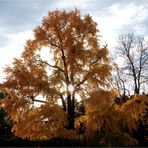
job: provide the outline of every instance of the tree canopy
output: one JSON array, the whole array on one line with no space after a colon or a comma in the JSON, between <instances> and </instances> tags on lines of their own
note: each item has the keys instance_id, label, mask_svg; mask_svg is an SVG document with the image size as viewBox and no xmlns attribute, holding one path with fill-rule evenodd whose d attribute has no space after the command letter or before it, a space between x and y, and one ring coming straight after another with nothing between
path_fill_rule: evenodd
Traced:
<instances>
[{"instance_id":1,"label":"tree canopy","mask_svg":"<svg viewBox=\"0 0 148 148\"><path fill-rule=\"evenodd\" d=\"M49 12L47 16L42 18L42 24L34 29L34 39L26 41L25 49L20 58L14 60L12 67L8 66L5 70L7 74L6 80L3 85L7 94L7 99L3 100L3 104L10 117L17 123L12 127L15 134L24 138L39 139L45 139L56 136L66 127L66 129L74 129L75 111L77 97L81 98L81 102L89 98L91 93L102 89L103 88L107 87L107 79L110 75L111 67L109 64L108 51L107 46L100 47L98 35L97 23L93 21L92 17L88 15L82 17L79 11L77 9L69 12L61 11L57 11ZM44 59L41 54L43 49L47 51L49 55L46 56L50 59ZM38 108L35 104L35 102L42 103Z\"/></svg>"}]
</instances>

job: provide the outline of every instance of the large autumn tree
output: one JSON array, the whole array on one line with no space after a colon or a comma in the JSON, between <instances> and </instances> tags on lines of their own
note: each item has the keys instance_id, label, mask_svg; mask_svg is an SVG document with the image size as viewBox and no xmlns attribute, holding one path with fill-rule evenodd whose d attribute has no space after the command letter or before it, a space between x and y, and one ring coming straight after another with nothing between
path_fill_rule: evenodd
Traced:
<instances>
[{"instance_id":1,"label":"large autumn tree","mask_svg":"<svg viewBox=\"0 0 148 148\"><path fill-rule=\"evenodd\" d=\"M91 93L107 87L107 82L106 81L110 74L111 68L109 65L108 53L107 46L100 46L97 25L89 15L81 16L78 10L68 12L62 11L57 11L49 12L47 16L42 19L42 24L34 29L34 39L26 41L25 49L20 58L13 61L13 66L8 66L5 70L7 75L5 81L2 86L4 90L7 94L5 100L1 103L8 113L11 118L16 122L12 129L16 135L24 138L39 139L47 139L59 135L65 129L75 129L75 111L77 99L81 99L81 102L89 98Z\"/></svg>"}]
</instances>

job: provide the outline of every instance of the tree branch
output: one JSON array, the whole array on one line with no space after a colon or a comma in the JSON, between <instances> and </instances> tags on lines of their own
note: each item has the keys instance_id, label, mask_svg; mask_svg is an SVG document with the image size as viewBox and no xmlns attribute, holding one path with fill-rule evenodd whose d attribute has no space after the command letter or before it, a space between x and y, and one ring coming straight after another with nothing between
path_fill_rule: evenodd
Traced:
<instances>
[{"instance_id":1,"label":"tree branch","mask_svg":"<svg viewBox=\"0 0 148 148\"><path fill-rule=\"evenodd\" d=\"M64 73L64 70L59 67L55 65L52 65L45 61L39 60L35 60L37 61L45 64L49 66L50 67L55 68L59 70Z\"/></svg>"},{"instance_id":2,"label":"tree branch","mask_svg":"<svg viewBox=\"0 0 148 148\"><path fill-rule=\"evenodd\" d=\"M62 95L61 93L60 95L63 107L63 110L66 111L66 104Z\"/></svg>"},{"instance_id":3,"label":"tree branch","mask_svg":"<svg viewBox=\"0 0 148 148\"><path fill-rule=\"evenodd\" d=\"M34 101L42 103L49 103L47 101L37 100L39 99L34 99L34 97L32 96L30 97L32 101Z\"/></svg>"},{"instance_id":4,"label":"tree branch","mask_svg":"<svg viewBox=\"0 0 148 148\"><path fill-rule=\"evenodd\" d=\"M87 80L89 75L91 74L89 72L88 75L87 73L85 77L84 75L84 79L77 84L76 87L78 87L82 84Z\"/></svg>"}]
</instances>

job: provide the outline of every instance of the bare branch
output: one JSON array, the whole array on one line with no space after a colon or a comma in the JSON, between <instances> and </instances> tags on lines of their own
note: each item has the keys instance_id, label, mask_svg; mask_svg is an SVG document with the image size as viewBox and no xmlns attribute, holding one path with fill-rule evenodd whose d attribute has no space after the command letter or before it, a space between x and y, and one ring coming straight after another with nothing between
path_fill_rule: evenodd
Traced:
<instances>
[{"instance_id":1,"label":"bare branch","mask_svg":"<svg viewBox=\"0 0 148 148\"><path fill-rule=\"evenodd\" d=\"M124 86L125 80L125 76L129 76L129 78L126 78L129 80L130 77L133 81L134 91L136 93L140 93L140 89L141 85L143 82L141 82L141 79L143 79L143 81L147 80L143 77L143 73L147 73L146 69L145 69L148 65L148 46L144 40L143 38L136 36L133 34L124 34L126 35L121 35L119 38L119 42L118 40L119 45L117 48L120 53L125 59L126 62L122 68L120 68L124 71L122 71L123 79L120 78L121 74L122 73L118 74L119 80Z\"/></svg>"}]
</instances>

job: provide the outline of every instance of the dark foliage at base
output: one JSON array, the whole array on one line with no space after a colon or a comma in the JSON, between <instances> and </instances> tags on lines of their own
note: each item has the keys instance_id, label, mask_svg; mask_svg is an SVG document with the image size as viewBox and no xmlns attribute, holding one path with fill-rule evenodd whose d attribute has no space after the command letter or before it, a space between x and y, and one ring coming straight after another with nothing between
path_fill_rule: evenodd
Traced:
<instances>
[{"instance_id":1,"label":"dark foliage at base","mask_svg":"<svg viewBox=\"0 0 148 148\"><path fill-rule=\"evenodd\" d=\"M50 140L42 141L35 141L23 140L19 138L15 139L9 139L2 141L0 141L0 145L2 146L11 147L60 147L58 146L62 147L66 147L64 146L70 147L81 146L81 143L78 141L65 139L59 138L55 138Z\"/></svg>"},{"instance_id":2,"label":"dark foliage at base","mask_svg":"<svg viewBox=\"0 0 148 148\"><path fill-rule=\"evenodd\" d=\"M97 147L110 147L108 146L118 147L123 146L121 147L126 147L129 145L133 147L137 146L140 147L147 147L148 145L147 141L143 141L143 143L138 143L134 138L130 138L130 141L129 140L129 136L127 135L113 135L111 136L107 136L100 139L99 140L95 139L86 140L80 141L76 140L72 140L61 138L54 138L49 140L43 141L35 141L23 140L19 138L5 139L0 139L0 146L7 147ZM131 142L132 140L132 144L130 143L128 143ZM125 142L126 140L126 144L125 146ZM124 144L123 142L124 140Z\"/></svg>"}]
</instances>

